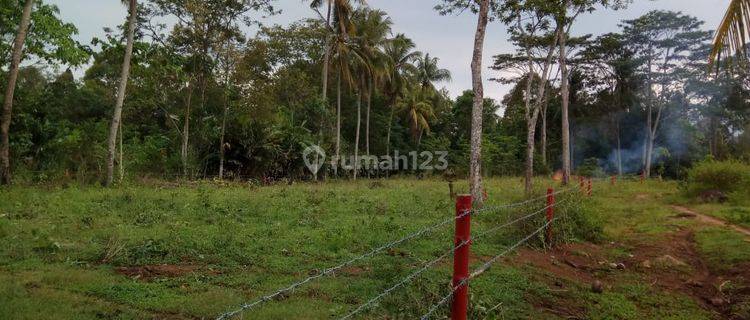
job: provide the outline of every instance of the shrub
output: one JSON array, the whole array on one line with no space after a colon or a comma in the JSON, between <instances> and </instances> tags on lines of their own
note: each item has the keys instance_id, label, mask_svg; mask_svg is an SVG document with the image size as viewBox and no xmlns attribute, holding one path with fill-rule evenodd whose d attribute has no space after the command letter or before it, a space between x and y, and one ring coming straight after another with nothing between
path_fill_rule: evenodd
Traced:
<instances>
[{"instance_id":1,"label":"shrub","mask_svg":"<svg viewBox=\"0 0 750 320\"><path fill-rule=\"evenodd\" d=\"M588 177L604 177L605 173L603 169L599 164L599 160L596 158L590 158L585 160L584 160L583 164L579 167L577 171L578 175Z\"/></svg>"},{"instance_id":2,"label":"shrub","mask_svg":"<svg viewBox=\"0 0 750 320\"><path fill-rule=\"evenodd\" d=\"M747 196L750 189L750 165L735 160L719 161L709 159L699 163L692 167L688 172L687 182L686 187L688 196L694 197L708 191L719 191L730 196L731 194L734 199Z\"/></svg>"},{"instance_id":3,"label":"shrub","mask_svg":"<svg viewBox=\"0 0 750 320\"><path fill-rule=\"evenodd\" d=\"M596 209L597 206L588 199L576 192L561 198L564 203L556 209L556 215L559 220L555 222L555 227L558 231L558 237L555 241L570 242L582 241L597 242L603 241L604 236L604 222L601 216Z\"/></svg>"}]
</instances>

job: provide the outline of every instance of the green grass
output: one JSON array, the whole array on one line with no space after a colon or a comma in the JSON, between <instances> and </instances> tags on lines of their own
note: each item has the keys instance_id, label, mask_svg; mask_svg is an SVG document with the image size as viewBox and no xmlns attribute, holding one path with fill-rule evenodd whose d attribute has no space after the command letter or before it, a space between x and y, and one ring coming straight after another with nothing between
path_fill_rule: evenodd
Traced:
<instances>
[{"instance_id":1,"label":"green grass","mask_svg":"<svg viewBox=\"0 0 750 320\"><path fill-rule=\"evenodd\" d=\"M110 190L93 187L18 187L0 190L0 282L0 309L11 319L82 319L211 318L227 310L407 234L455 215L446 182L404 179L373 183L368 181L255 187L239 184L224 186L204 182L187 186L125 186ZM289 296L252 310L245 316L254 319L326 319L340 317L414 271L417 267L450 249L453 229L449 226L428 235L301 288ZM567 241L607 241L636 236L644 238L656 237L677 227L668 219L672 212L662 203L677 191L675 183L652 183L597 184L592 201L572 200L558 213L562 220L555 224L558 236ZM472 283L472 313L475 318L502 319L547 319L553 316L534 306L555 297L544 284L534 281L534 272L500 264ZM367 318L379 318L383 314L399 320L420 316L446 293L452 263L445 261L387 297L363 315ZM685 307L677 303L645 303L622 291L594 297L579 290L580 303L585 301L592 319L622 319ZM478 239L471 250L478 257L492 257L540 225L540 219ZM196 270L178 277L157 277L149 281L130 278L114 272L119 267L165 264L191 266ZM488 179L489 206L514 202L522 199L520 179ZM545 206L542 202L516 210L485 214L474 218L473 233L481 233L516 216ZM539 195L550 182L539 182ZM649 197L640 201L632 201L641 194ZM458 184L457 190L467 190L466 184ZM532 245L541 245L539 238L533 238Z\"/></svg>"},{"instance_id":2,"label":"green grass","mask_svg":"<svg viewBox=\"0 0 750 320\"><path fill-rule=\"evenodd\" d=\"M728 222L749 228L750 228L750 206L747 206L734 203L725 204L711 203L704 203L700 204L693 204L690 206L697 211L706 214L714 216Z\"/></svg>"},{"instance_id":3,"label":"green grass","mask_svg":"<svg viewBox=\"0 0 750 320\"><path fill-rule=\"evenodd\" d=\"M729 269L736 264L750 261L750 242L740 234L723 228L711 227L702 230L696 234L696 240L700 251L708 260L715 269Z\"/></svg>"}]
</instances>

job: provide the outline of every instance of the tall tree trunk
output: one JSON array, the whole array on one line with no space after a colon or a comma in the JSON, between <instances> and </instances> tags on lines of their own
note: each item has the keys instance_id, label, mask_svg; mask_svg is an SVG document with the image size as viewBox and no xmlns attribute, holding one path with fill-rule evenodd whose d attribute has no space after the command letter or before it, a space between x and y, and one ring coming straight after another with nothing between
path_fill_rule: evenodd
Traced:
<instances>
[{"instance_id":1,"label":"tall tree trunk","mask_svg":"<svg viewBox=\"0 0 750 320\"><path fill-rule=\"evenodd\" d=\"M111 123L108 139L107 172L105 186L111 186L113 182L117 135L120 127L122 112L130 70L133 47L134 37L137 19L137 0L129 0L129 10L128 29L126 49L123 61L120 81L119 84L116 103Z\"/></svg>"},{"instance_id":2,"label":"tall tree trunk","mask_svg":"<svg viewBox=\"0 0 750 320\"><path fill-rule=\"evenodd\" d=\"M652 138L651 133L653 122L653 118L652 109L649 101L649 103L647 118L646 133L644 149L643 166L644 166L643 170L643 174L646 178L650 178L651 160L650 162L651 154L651 148Z\"/></svg>"},{"instance_id":3,"label":"tall tree trunk","mask_svg":"<svg viewBox=\"0 0 750 320\"><path fill-rule=\"evenodd\" d=\"M340 161L340 156L341 134L341 71L339 71L337 79L337 106L336 131L335 154L335 160L339 165ZM338 164L335 167L335 175L337 173Z\"/></svg>"},{"instance_id":4,"label":"tall tree trunk","mask_svg":"<svg viewBox=\"0 0 750 320\"><path fill-rule=\"evenodd\" d=\"M646 165L645 174L646 178L650 178L652 174L653 153L654 145L654 137L652 131L649 131L649 136L647 145L646 158Z\"/></svg>"},{"instance_id":5,"label":"tall tree trunk","mask_svg":"<svg viewBox=\"0 0 750 320\"><path fill-rule=\"evenodd\" d=\"M526 96L525 101L525 116L527 123L527 149L525 183L525 192L527 196L531 195L533 188L534 164L535 140L536 128L540 111L546 102L546 95L545 95L550 69L554 59L554 54L559 38L559 33L557 33L554 39L550 44L542 73L539 77L539 82L536 89L537 93L533 105L531 105L531 93L535 71L534 70L534 61L530 46L526 48L529 72L527 80ZM519 18L519 29L524 30L521 21Z\"/></svg>"},{"instance_id":6,"label":"tall tree trunk","mask_svg":"<svg viewBox=\"0 0 750 320\"><path fill-rule=\"evenodd\" d=\"M7 86L3 105L2 118L0 122L0 185L10 185L11 180L9 135L12 113L13 99L21 61L23 53L23 48L26 38L31 18L31 13L34 1L28 0L25 3L22 16L14 43L13 48Z\"/></svg>"},{"instance_id":7,"label":"tall tree trunk","mask_svg":"<svg viewBox=\"0 0 750 320\"><path fill-rule=\"evenodd\" d=\"M569 74L566 55L567 53L567 34L564 27L565 21L565 13L563 13L563 19L557 23L563 25L558 28L559 35L560 53L559 61L561 72L562 119L562 155L563 185L568 185L570 181L571 171L571 153L570 134L569 111L570 96L569 87ZM566 1L567 5L570 1Z\"/></svg>"},{"instance_id":8,"label":"tall tree trunk","mask_svg":"<svg viewBox=\"0 0 750 320\"><path fill-rule=\"evenodd\" d=\"M188 84L188 92L185 110L183 129L182 133L181 156L181 160L183 168L183 176L187 177L189 172L188 163L188 156L189 136L190 122L191 108L193 92L193 85L192 78Z\"/></svg>"},{"instance_id":9,"label":"tall tree trunk","mask_svg":"<svg viewBox=\"0 0 750 320\"><path fill-rule=\"evenodd\" d=\"M372 100L373 88L372 78L368 78L367 99L366 113L365 138L365 146L366 154L369 158L370 154L370 120Z\"/></svg>"},{"instance_id":10,"label":"tall tree trunk","mask_svg":"<svg viewBox=\"0 0 750 320\"><path fill-rule=\"evenodd\" d=\"M219 180L223 180L224 174L225 152L225 141L226 125L229 107L228 108L227 97L226 91L228 90L225 87L225 99L220 136L220 153L219 176Z\"/></svg>"},{"instance_id":11,"label":"tall tree trunk","mask_svg":"<svg viewBox=\"0 0 750 320\"><path fill-rule=\"evenodd\" d=\"M322 77L322 97L323 101L327 103L328 99L327 97L328 85L328 80L330 60L330 45L331 39L330 35L326 35L325 46L325 51L323 64ZM331 11L331 1L328 1L327 7L326 28L330 27Z\"/></svg>"},{"instance_id":12,"label":"tall tree trunk","mask_svg":"<svg viewBox=\"0 0 750 320\"><path fill-rule=\"evenodd\" d=\"M394 94L389 98L389 102L388 104L390 107L389 118L387 130L386 141L386 155L390 156L391 144L391 136L393 124L395 113L395 103L396 99Z\"/></svg>"},{"instance_id":13,"label":"tall tree trunk","mask_svg":"<svg viewBox=\"0 0 750 320\"><path fill-rule=\"evenodd\" d=\"M361 118L362 96L362 90L357 95L357 118L355 139L354 162L353 166L354 174L354 180L357 180L358 175L360 166L359 165L359 148L361 125Z\"/></svg>"},{"instance_id":14,"label":"tall tree trunk","mask_svg":"<svg viewBox=\"0 0 750 320\"><path fill-rule=\"evenodd\" d=\"M531 194L533 187L533 174L534 170L533 166L534 148L534 140L536 123L532 121L531 112L531 92L533 84L534 75L533 58L529 48L526 49L527 54L529 71L527 75L527 79L525 97L525 117L527 128L526 168L525 173L525 193L527 196ZM519 19L519 27L522 28L520 21L520 16Z\"/></svg>"},{"instance_id":15,"label":"tall tree trunk","mask_svg":"<svg viewBox=\"0 0 750 320\"><path fill-rule=\"evenodd\" d=\"M616 155L617 161L618 175L621 176L623 175L622 156L621 136L620 129L620 123L618 118L616 121L616 131L617 157Z\"/></svg>"},{"instance_id":16,"label":"tall tree trunk","mask_svg":"<svg viewBox=\"0 0 750 320\"><path fill-rule=\"evenodd\" d=\"M541 116L542 120L541 130L541 143L540 141L541 147L540 153L542 164L547 167L547 123L548 101L548 92L545 96L545 100L543 103Z\"/></svg>"},{"instance_id":17,"label":"tall tree trunk","mask_svg":"<svg viewBox=\"0 0 750 320\"><path fill-rule=\"evenodd\" d=\"M223 181L224 174L225 152L225 142L226 126L229 108L229 97L230 65L230 48L231 44L227 40L226 47L226 54L225 59L226 63L224 73L224 104L220 134L220 152L219 175L219 179Z\"/></svg>"},{"instance_id":18,"label":"tall tree trunk","mask_svg":"<svg viewBox=\"0 0 750 320\"><path fill-rule=\"evenodd\" d=\"M389 119L387 130L386 141L386 155L390 157L391 143L391 137L392 129L394 118L395 111L395 107L392 102L391 105ZM390 175L390 171L386 171L385 173L387 177L388 176Z\"/></svg>"},{"instance_id":19,"label":"tall tree trunk","mask_svg":"<svg viewBox=\"0 0 750 320\"><path fill-rule=\"evenodd\" d=\"M642 165L641 163L642 169L642 174L645 175L646 171L647 155L649 136L649 130L651 129L648 129L650 126L647 121L647 126L644 131L643 145L642 150Z\"/></svg>"},{"instance_id":20,"label":"tall tree trunk","mask_svg":"<svg viewBox=\"0 0 750 320\"><path fill-rule=\"evenodd\" d=\"M484 95L482 73L482 64L484 43L488 21L488 15L490 0L480 0L480 7L475 37L472 62L471 63L473 89L474 93L472 113L471 142L470 173L470 188L474 203L477 208L482 207L484 202L483 195L482 179L481 154L483 126L483 113Z\"/></svg>"},{"instance_id":21,"label":"tall tree trunk","mask_svg":"<svg viewBox=\"0 0 750 320\"><path fill-rule=\"evenodd\" d=\"M34 1L32 0L26 0L22 14L22 17L17 31L17 35L14 41L6 91L4 98L2 117L0 124L0 185L10 185L11 180L9 133L12 116L13 99L21 61L23 54L23 48L26 38L31 18L31 13Z\"/></svg>"},{"instance_id":22,"label":"tall tree trunk","mask_svg":"<svg viewBox=\"0 0 750 320\"><path fill-rule=\"evenodd\" d=\"M525 182L525 195L530 196L533 190L534 161L535 141L536 123L529 121L527 124L527 136L526 159Z\"/></svg>"},{"instance_id":23,"label":"tall tree trunk","mask_svg":"<svg viewBox=\"0 0 750 320\"><path fill-rule=\"evenodd\" d=\"M649 58L647 62L648 73L647 76L648 95L647 108L647 115L645 133L643 155L643 169L642 173L645 178L649 178L650 176L651 163L650 159L651 155L652 132L653 122L653 104L655 103L654 86L652 77L653 67L653 61ZM647 52L652 52L652 48L650 46Z\"/></svg>"},{"instance_id":24,"label":"tall tree trunk","mask_svg":"<svg viewBox=\"0 0 750 320\"><path fill-rule=\"evenodd\" d=\"M121 183L124 179L125 172L124 167L124 158L123 137L123 125L122 120L120 123L118 136L119 138L119 158L118 162L119 172L119 182Z\"/></svg>"}]
</instances>

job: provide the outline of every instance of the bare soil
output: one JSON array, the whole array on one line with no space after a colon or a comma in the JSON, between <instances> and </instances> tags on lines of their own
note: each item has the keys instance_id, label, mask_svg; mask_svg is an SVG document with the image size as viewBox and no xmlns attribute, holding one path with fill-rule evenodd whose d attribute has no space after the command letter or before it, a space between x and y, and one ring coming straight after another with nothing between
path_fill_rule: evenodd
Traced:
<instances>
[{"instance_id":1,"label":"bare soil","mask_svg":"<svg viewBox=\"0 0 750 320\"><path fill-rule=\"evenodd\" d=\"M697 250L693 230L685 228L668 234L658 241L638 240L630 240L626 243L590 244L568 244L546 251L525 249L520 251L517 257L509 259L508 263L536 268L541 281L548 284L552 292L566 292L570 285L590 288L601 283L602 289L606 291L632 277L624 277L635 274L641 283L668 293L677 293L690 296L703 308L723 319L742 319L732 314L732 303L750 300L750 264L738 266L728 271L712 270ZM566 301L562 303L540 302L537 307L545 311L566 318L585 318L585 306L564 294L559 296ZM612 252L628 252L623 256L615 256ZM729 286L740 289L726 290Z\"/></svg>"},{"instance_id":2,"label":"bare soil","mask_svg":"<svg viewBox=\"0 0 750 320\"><path fill-rule=\"evenodd\" d=\"M680 213L679 217L686 218L693 218L697 220L701 223L707 225L720 226L724 227L728 227L746 236L750 237L750 229L741 226L735 225L723 220L719 219L715 217L702 214L694 211L688 208L681 206L673 205L672 208L676 211Z\"/></svg>"}]
</instances>

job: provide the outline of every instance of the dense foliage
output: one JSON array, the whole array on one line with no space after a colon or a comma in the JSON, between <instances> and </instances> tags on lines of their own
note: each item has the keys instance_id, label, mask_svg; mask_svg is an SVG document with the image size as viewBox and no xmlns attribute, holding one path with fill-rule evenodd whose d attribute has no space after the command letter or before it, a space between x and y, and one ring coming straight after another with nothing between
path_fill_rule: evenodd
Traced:
<instances>
[{"instance_id":1,"label":"dense foliage","mask_svg":"<svg viewBox=\"0 0 750 320\"><path fill-rule=\"evenodd\" d=\"M750 198L750 165L736 161L717 161L712 159L708 159L694 165L688 172L687 185L687 194L694 197L701 197L705 198L713 193L719 192L724 194L723 197L731 197L732 200L745 201ZM707 200L723 200L721 199L704 199Z\"/></svg>"},{"instance_id":2,"label":"dense foliage","mask_svg":"<svg viewBox=\"0 0 750 320\"><path fill-rule=\"evenodd\" d=\"M388 14L350 1L315 2L310 5L321 16L283 26L262 26L259 16L276 13L271 1L187 1L155 0L140 3L135 47L122 123L121 162L126 177L214 177L222 166L226 177L257 179L312 179L301 158L306 147L319 144L329 155L377 155L429 151L448 151L451 170L460 175L468 170L472 99L471 90L453 98L439 84L451 77L430 54L417 51L417 45L405 35L394 34ZM707 66L711 36L697 19L680 13L655 11L635 20L622 21L620 33L569 38L571 137L573 164L583 174L638 174L647 166L646 157L653 160L654 174L683 178L687 167L709 154L717 159L748 158L750 151L748 74L717 71ZM18 179L40 181L63 178L89 182L100 181L105 171L106 143L125 46L122 27L84 47L71 39L76 27L58 20L56 7L38 1L18 86L10 134L12 165ZM527 126L524 111L528 73L515 78L498 80L516 85L502 101L485 100L483 171L489 175L516 175L524 171ZM536 135L535 173L544 175L561 167L560 78L551 75ZM0 50L5 78L9 47L18 19L17 0L0 6ZM497 55L494 69L508 73L514 55ZM91 54L84 76L77 78L67 66L79 65ZM553 39L545 28L534 41L534 48L543 47ZM162 24L169 17L179 17L174 25ZM522 51L525 42L517 37L515 43ZM352 176L354 172L338 171L337 176ZM261 26L248 34L246 25ZM384 174L377 172L362 173L372 177ZM326 168L324 175L334 176L333 170Z\"/></svg>"}]
</instances>

